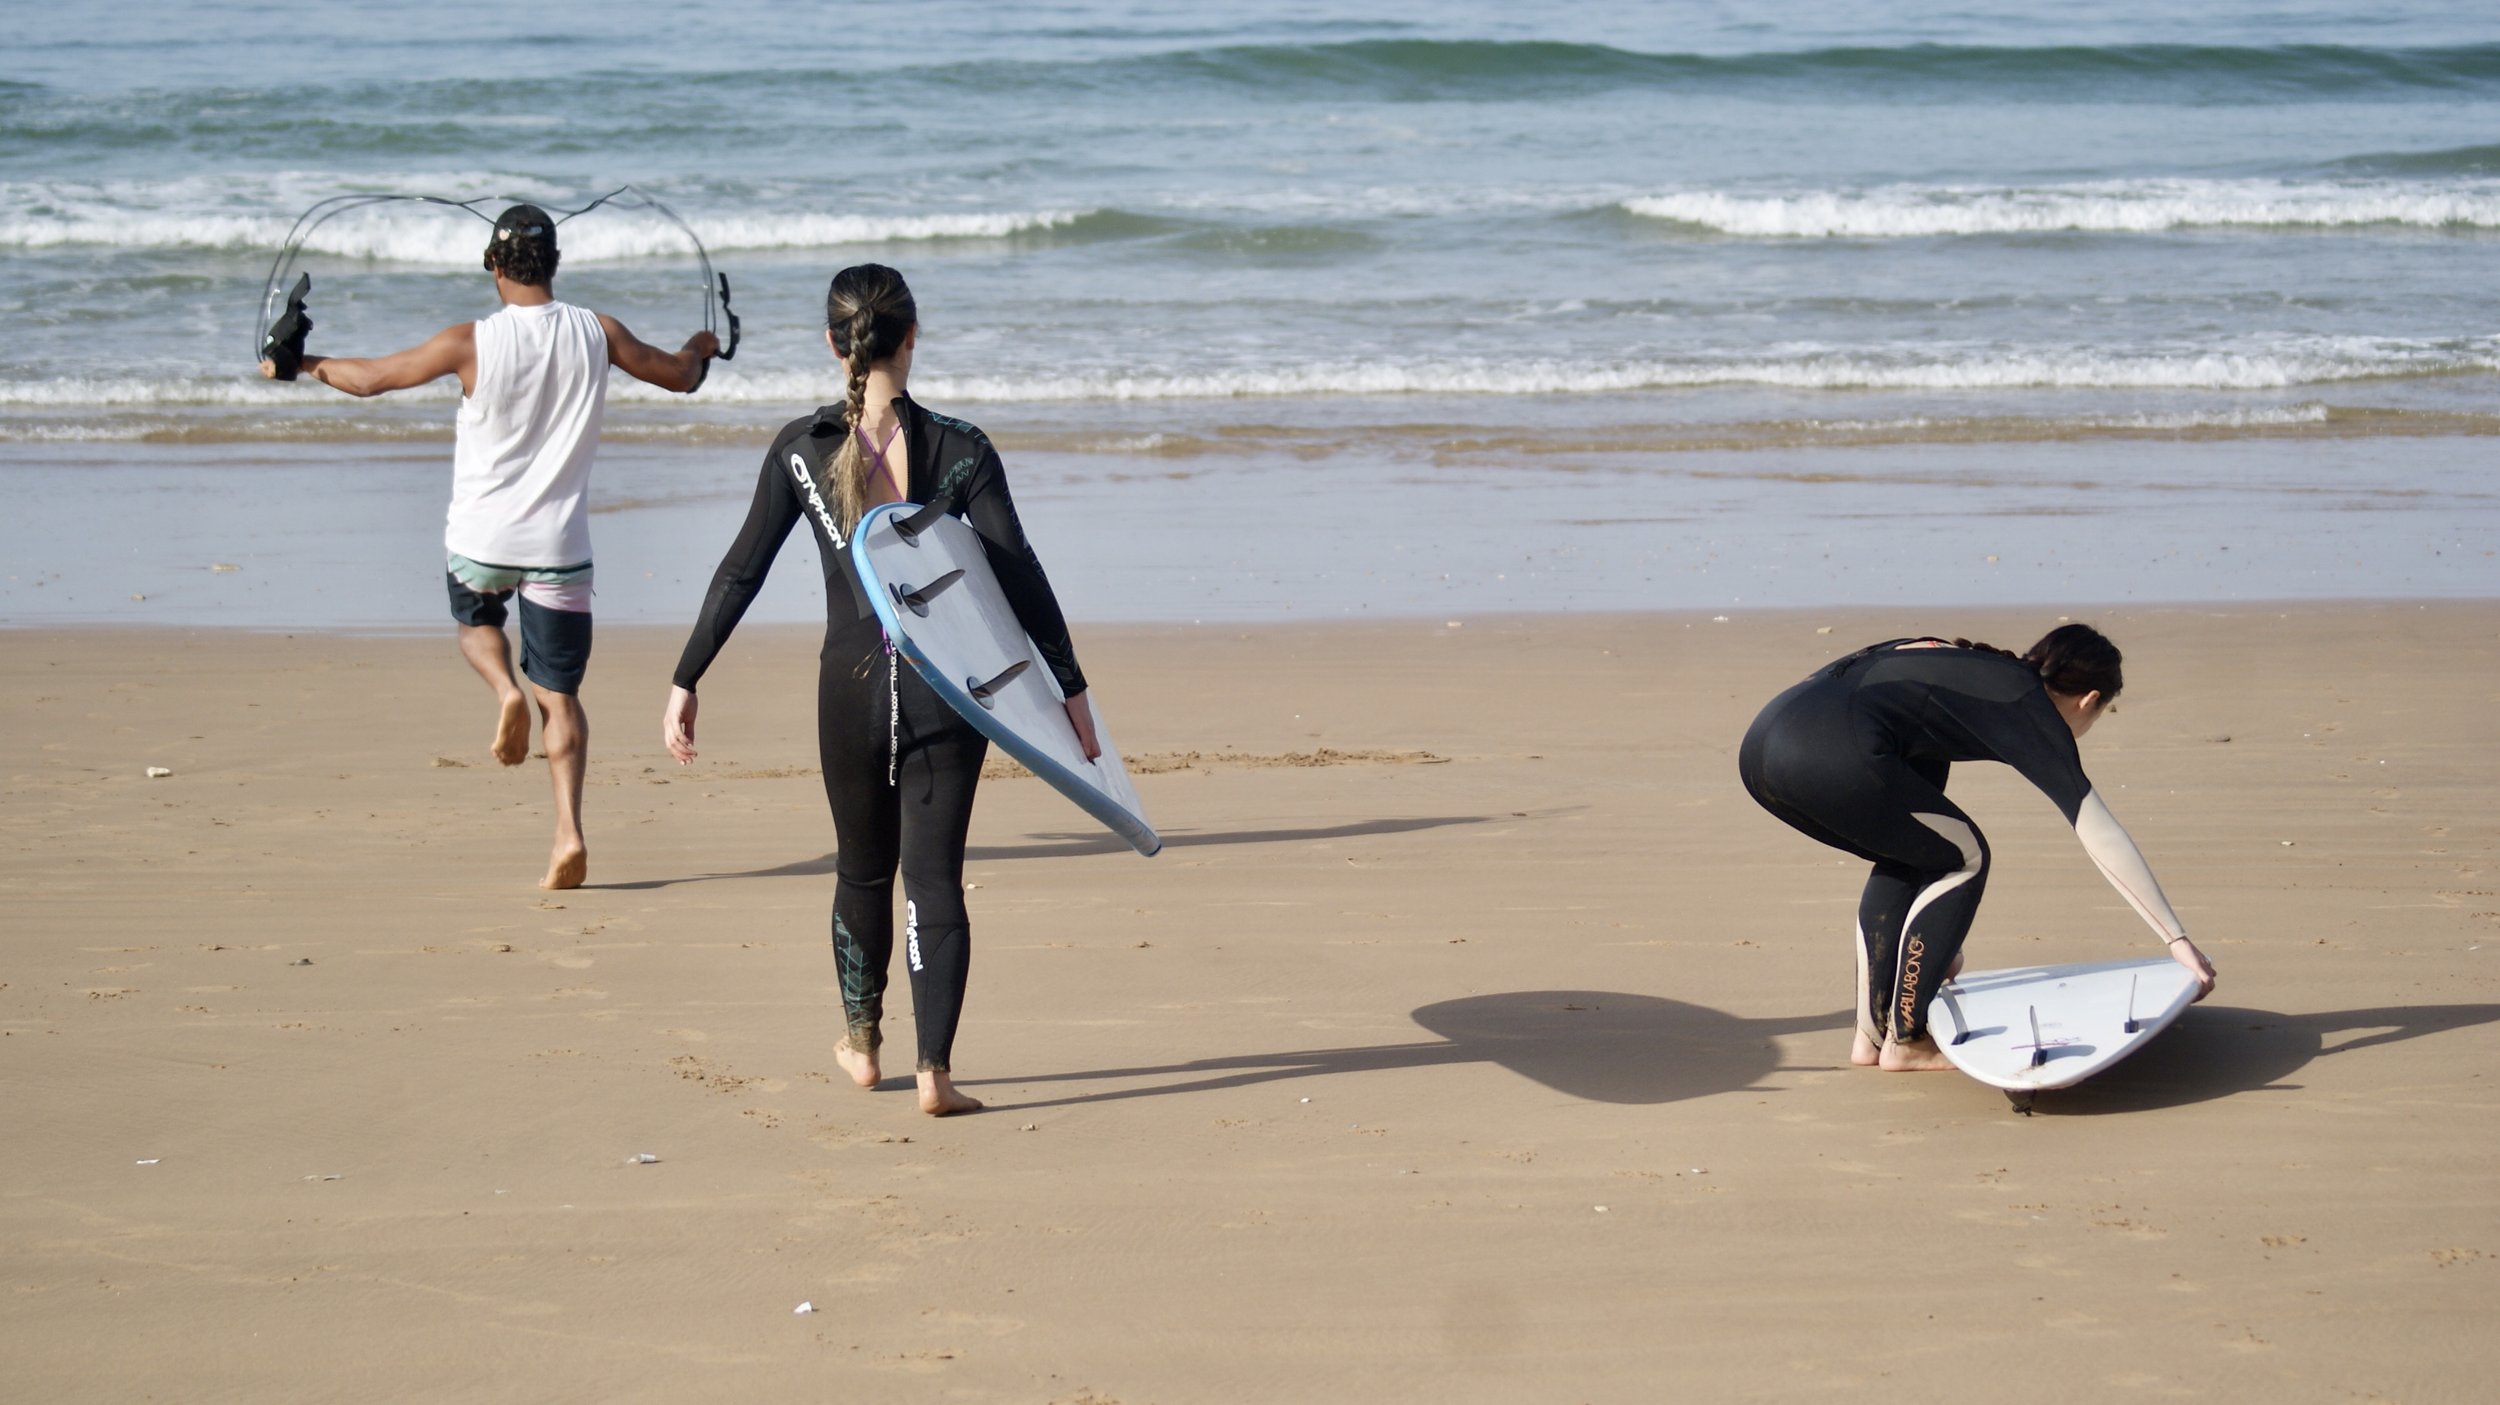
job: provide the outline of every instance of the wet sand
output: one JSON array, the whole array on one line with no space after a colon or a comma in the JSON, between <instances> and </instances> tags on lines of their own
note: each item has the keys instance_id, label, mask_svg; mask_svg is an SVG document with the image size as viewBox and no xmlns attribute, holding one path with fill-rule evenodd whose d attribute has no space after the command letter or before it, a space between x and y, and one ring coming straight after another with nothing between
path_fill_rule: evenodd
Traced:
<instances>
[{"instance_id":1,"label":"wet sand","mask_svg":"<svg viewBox=\"0 0 2500 1405\"><path fill-rule=\"evenodd\" d=\"M1811 1399L1942 1393L1961 1368L2020 1399L2468 1400L2488 1390L2500 1286L2500 897L2500 604L2458 602L2080 610L2120 639L2134 686L2084 757L2222 974L2218 993L2133 1061L2022 1116L1961 1075L1884 1075L1846 1067L1849 922L1859 873L1755 811L1733 779L1733 747L1758 704L1832 654L1892 633L1959 630L2018 647L2056 612L1826 610L1080 630L1080 644L1168 850L1139 860L1030 778L985 784L969 867L977 960L956 1072L993 1110L941 1123L917 1114L904 1077L871 1094L841 1082L830 1052L841 1023L826 935L831 835L813 767L813 633L750 628L705 684L701 761L681 772L656 744L674 629L603 628L589 686L591 888L540 894L549 818L543 763L506 773L485 757L492 708L443 638L89 628L7 634L0 990L0 1359L24 1399L945 1399L1010 1401ZM1997 849L1974 966L2153 953L2049 806L1999 767L1964 767L1954 786ZM910 999L897 972L888 1050L908 1064Z\"/></svg>"},{"instance_id":2,"label":"wet sand","mask_svg":"<svg viewBox=\"0 0 2500 1405\"><path fill-rule=\"evenodd\" d=\"M1536 614L1980 601L2015 604L2500 598L2500 509L2488 433L2262 436L1988 442L1983 436L1664 449L1648 428L1567 422L1568 404L1524 425L1416 423L1387 438L1227 423L1196 437L1163 418L1074 417L1055 434L993 421L1008 449L1019 509L1072 619L1137 622L1349 621L1494 613ZM388 629L440 618L447 446L411 443L0 444L12 511L0 520L0 621L35 627L115 626ZM612 443L602 450L593 502L600 623L684 627L747 511L769 429L740 445ZM748 620L800 623L823 618L817 561L803 540L788 546Z\"/></svg>"}]
</instances>

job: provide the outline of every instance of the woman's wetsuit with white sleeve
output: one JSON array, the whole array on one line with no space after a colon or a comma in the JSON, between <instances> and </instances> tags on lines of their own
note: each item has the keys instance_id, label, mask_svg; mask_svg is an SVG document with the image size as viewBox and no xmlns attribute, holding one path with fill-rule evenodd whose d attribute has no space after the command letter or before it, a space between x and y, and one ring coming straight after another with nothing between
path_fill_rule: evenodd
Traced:
<instances>
[{"instance_id":1,"label":"woman's wetsuit with white sleeve","mask_svg":"<svg viewBox=\"0 0 2500 1405\"><path fill-rule=\"evenodd\" d=\"M794 523L805 517L816 535L825 581L828 625L820 661L818 723L823 779L838 838L832 940L853 1048L875 1049L893 943L893 882L899 864L906 896L906 954L915 1004L919 1070L948 1071L968 973L970 943L961 880L968 826L987 742L889 648L831 506L838 500L828 474L850 428L838 404L790 422L767 451L747 518L716 573L674 676L677 685L693 690L749 606ZM906 500L944 503L983 538L988 560L1017 617L1068 696L1086 689L1061 610L1021 528L1000 458L979 428L923 409L905 396L894 404L907 444Z\"/></svg>"},{"instance_id":2,"label":"woman's wetsuit with white sleeve","mask_svg":"<svg viewBox=\"0 0 2500 1405\"><path fill-rule=\"evenodd\" d=\"M1739 771L1748 792L1772 814L1810 837L1873 863L1859 908L1859 1031L1880 1044L1888 1032L1903 1042L1924 1037L1927 1009L1968 933L1986 883L1990 850L1976 824L1943 793L1951 762L1985 760L2009 764L2056 803L2107 880L2163 939L2185 934L2135 845L2100 799L2082 769L2075 738L2032 666L2004 654L1895 639L1840 658L1773 700L1754 721L1739 750Z\"/></svg>"}]
</instances>

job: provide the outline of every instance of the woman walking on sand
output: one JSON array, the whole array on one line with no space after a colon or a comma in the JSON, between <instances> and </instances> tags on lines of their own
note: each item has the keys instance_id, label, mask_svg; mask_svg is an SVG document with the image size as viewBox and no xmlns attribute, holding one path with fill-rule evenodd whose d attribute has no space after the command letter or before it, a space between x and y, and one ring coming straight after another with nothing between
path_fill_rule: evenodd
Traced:
<instances>
[{"instance_id":1,"label":"woman walking on sand","mask_svg":"<svg viewBox=\"0 0 2500 1405\"><path fill-rule=\"evenodd\" d=\"M879 1083L882 1005L893 945L893 883L899 865L905 891L907 960L917 1023L919 1106L933 1116L973 1111L982 1104L953 1088L950 1059L969 970L969 934L961 878L970 813L988 741L935 694L887 643L847 548L850 535L869 508L895 501L944 504L983 538L988 560L1019 621L1063 691L1071 721L1089 757L1098 753L1086 689L1059 605L1022 531L999 456L978 427L925 410L905 389L916 343L916 303L899 272L866 263L836 274L827 299L827 342L846 372L846 399L785 425L767 450L748 517L722 560L677 668L664 719L664 742L681 765L693 760L698 683L748 607L794 523L804 515L814 529L825 579L828 620L818 687L819 756L838 843L831 937L848 1025L835 1057L862 1088Z\"/></svg>"},{"instance_id":2,"label":"woman walking on sand","mask_svg":"<svg viewBox=\"0 0 2500 1405\"><path fill-rule=\"evenodd\" d=\"M1958 962L1986 882L1990 850L1974 822L1943 793L1951 762L1989 760L2009 764L2056 803L2105 877L2198 981L2200 999L2214 987L2214 969L2185 933L2134 843L2103 803L2081 768L2077 744L2123 687L2117 646L2088 625L2068 624L2053 630L2022 656L1966 640L1904 639L1875 644L1835 661L1774 699L1755 720L1740 747L1739 770L1746 788L1767 811L1810 837L1873 863L1858 913L1858 989L1852 1063L1903 1072L1950 1066L1925 1029L1929 1004Z\"/></svg>"}]
</instances>

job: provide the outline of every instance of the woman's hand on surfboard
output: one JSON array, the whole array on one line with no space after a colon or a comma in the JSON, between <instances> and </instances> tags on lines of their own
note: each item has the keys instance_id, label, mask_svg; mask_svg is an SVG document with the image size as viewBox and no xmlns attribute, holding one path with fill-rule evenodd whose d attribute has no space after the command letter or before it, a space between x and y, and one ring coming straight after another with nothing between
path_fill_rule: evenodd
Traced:
<instances>
[{"instance_id":1,"label":"woman's hand on surfboard","mask_svg":"<svg viewBox=\"0 0 2500 1405\"><path fill-rule=\"evenodd\" d=\"M696 756L694 737L698 698L694 692L681 686L673 686L664 714L663 725L663 741L667 749L680 765L689 764Z\"/></svg>"},{"instance_id":2,"label":"woman's hand on surfboard","mask_svg":"<svg viewBox=\"0 0 2500 1405\"><path fill-rule=\"evenodd\" d=\"M1099 758L1101 751L1087 693L1081 692L1064 700L1064 705L1085 757L1089 762Z\"/></svg>"},{"instance_id":3,"label":"woman's hand on surfboard","mask_svg":"<svg viewBox=\"0 0 2500 1405\"><path fill-rule=\"evenodd\" d=\"M2168 944L2169 954L2196 979L2199 989L2196 999L2200 1001L2212 992L2216 984L2216 972L2212 964L2190 939L2182 937Z\"/></svg>"}]
</instances>

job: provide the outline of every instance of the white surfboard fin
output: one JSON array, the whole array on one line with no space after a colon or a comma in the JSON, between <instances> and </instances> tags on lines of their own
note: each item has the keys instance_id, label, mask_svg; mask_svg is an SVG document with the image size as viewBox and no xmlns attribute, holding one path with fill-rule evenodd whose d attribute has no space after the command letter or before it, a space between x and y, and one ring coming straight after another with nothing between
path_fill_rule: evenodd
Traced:
<instances>
[{"instance_id":1,"label":"white surfboard fin","mask_svg":"<svg viewBox=\"0 0 2500 1405\"><path fill-rule=\"evenodd\" d=\"M966 687L973 699L986 709L994 710L993 698L997 691L1022 673L1030 666L1031 660L1018 661L986 682L971 678L965 680Z\"/></svg>"},{"instance_id":2,"label":"white surfboard fin","mask_svg":"<svg viewBox=\"0 0 2500 1405\"><path fill-rule=\"evenodd\" d=\"M947 514L949 503L942 497L937 501L929 504L909 516L895 519L893 525L897 535L905 544L917 545L917 539L921 533Z\"/></svg>"},{"instance_id":3,"label":"white surfboard fin","mask_svg":"<svg viewBox=\"0 0 2500 1405\"><path fill-rule=\"evenodd\" d=\"M2139 1032L2140 1024L2135 1016L2133 1008L2140 979L2139 975L2131 975L2130 980L2126 1016L2123 1026L2124 1033L2133 1034Z\"/></svg>"},{"instance_id":4,"label":"white surfboard fin","mask_svg":"<svg viewBox=\"0 0 2500 1405\"><path fill-rule=\"evenodd\" d=\"M1951 991L1947 989L1940 989L1938 997L1946 1006L1958 1031L1950 1042L1955 1045L1963 1044L1973 1036L1973 1031L1968 1020L1964 1016Z\"/></svg>"},{"instance_id":5,"label":"white surfboard fin","mask_svg":"<svg viewBox=\"0 0 2500 1405\"><path fill-rule=\"evenodd\" d=\"M2031 1066L2038 1067L2047 1061L2047 1051L2042 1042L2036 1006L2028 1006L2028 1011L2033 1042L2033 1051L2030 1062Z\"/></svg>"},{"instance_id":6,"label":"white surfboard fin","mask_svg":"<svg viewBox=\"0 0 2500 1405\"><path fill-rule=\"evenodd\" d=\"M965 572L959 568L938 577L927 584L914 589L896 582L889 587L898 603L909 609L916 615L924 617L928 614L928 602L964 576Z\"/></svg>"}]
</instances>

